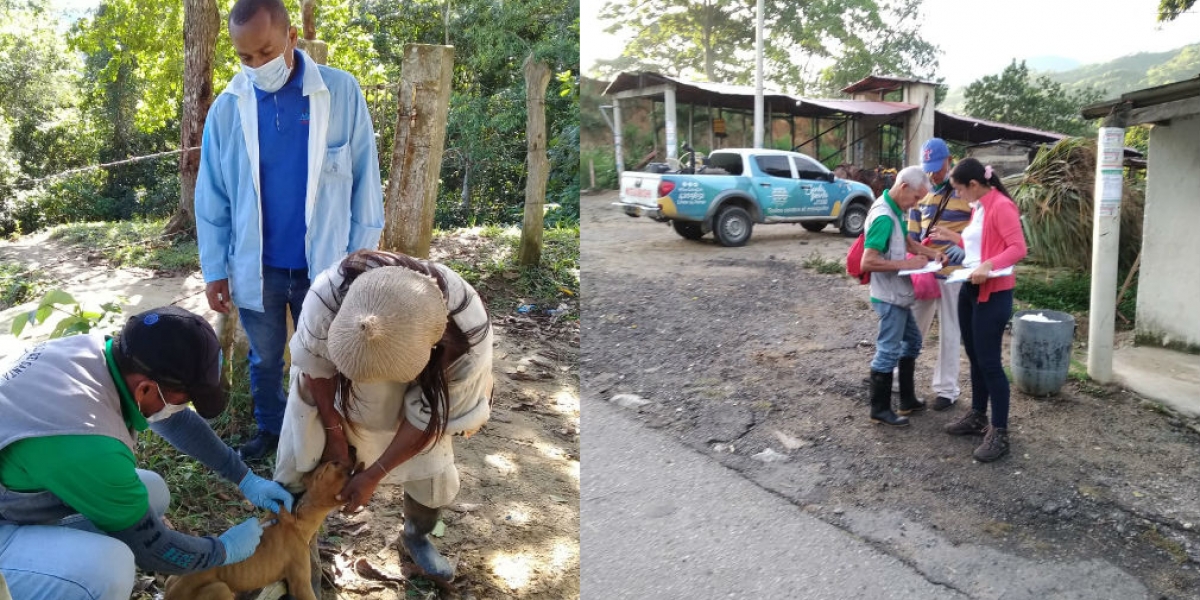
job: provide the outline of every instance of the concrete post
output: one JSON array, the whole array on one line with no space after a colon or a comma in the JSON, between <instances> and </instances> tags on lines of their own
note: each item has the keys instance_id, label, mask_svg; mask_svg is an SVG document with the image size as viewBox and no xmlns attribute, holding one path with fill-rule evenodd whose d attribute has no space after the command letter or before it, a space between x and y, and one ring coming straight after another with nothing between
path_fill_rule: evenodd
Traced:
<instances>
[{"instance_id":1,"label":"concrete post","mask_svg":"<svg viewBox=\"0 0 1200 600\"><path fill-rule=\"evenodd\" d=\"M622 135L622 125L620 105L620 99L614 97L612 106L614 137L614 145L616 169L618 178L624 170L624 166L622 146L623 142Z\"/></svg>"},{"instance_id":2,"label":"concrete post","mask_svg":"<svg viewBox=\"0 0 1200 600\"><path fill-rule=\"evenodd\" d=\"M756 90L754 106L754 148L763 148L764 132L764 118L763 56L764 4L763 0L758 0L756 14L756 55L755 86Z\"/></svg>"},{"instance_id":3,"label":"concrete post","mask_svg":"<svg viewBox=\"0 0 1200 600\"><path fill-rule=\"evenodd\" d=\"M434 215L443 153L452 80L454 48L449 46L406 44L403 51L399 104L389 181L385 196L385 225L380 248L422 258L429 257Z\"/></svg>"},{"instance_id":4,"label":"concrete post","mask_svg":"<svg viewBox=\"0 0 1200 600\"><path fill-rule=\"evenodd\" d=\"M665 141L666 149L665 156L669 159L678 157L677 124L675 88L669 86L664 93L664 103Z\"/></svg>"},{"instance_id":5,"label":"concrete post","mask_svg":"<svg viewBox=\"0 0 1200 600\"><path fill-rule=\"evenodd\" d=\"M1123 182L1124 132L1129 110L1127 106L1117 110L1104 120L1099 131L1093 210L1093 227L1087 370L1089 377L1101 383L1110 383L1113 378L1113 344L1115 324L1115 300L1119 251L1120 223L1120 208Z\"/></svg>"}]
</instances>

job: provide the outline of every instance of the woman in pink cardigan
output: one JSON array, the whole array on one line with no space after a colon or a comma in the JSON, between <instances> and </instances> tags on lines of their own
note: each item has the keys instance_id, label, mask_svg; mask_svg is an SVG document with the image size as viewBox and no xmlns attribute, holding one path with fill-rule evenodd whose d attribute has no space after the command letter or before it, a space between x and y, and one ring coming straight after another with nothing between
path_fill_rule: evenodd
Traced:
<instances>
[{"instance_id":1,"label":"woman in pink cardigan","mask_svg":"<svg viewBox=\"0 0 1200 600\"><path fill-rule=\"evenodd\" d=\"M997 460L1009 452L1007 426L1010 398L1009 382L1002 366L1001 352L1004 330L1012 315L1015 278L1011 268L1026 255L1027 250L1018 210L995 172L972 157L958 163L950 175L951 184L960 197L973 204L971 222L960 235L943 228L934 228L931 233L932 239L952 241L965 249L964 267L973 269L960 291L958 309L962 340L969 359L972 390L972 408L958 420L945 426L946 431L953 435L985 434L983 442L972 454L982 463ZM992 409L989 428L987 413L989 401Z\"/></svg>"}]
</instances>

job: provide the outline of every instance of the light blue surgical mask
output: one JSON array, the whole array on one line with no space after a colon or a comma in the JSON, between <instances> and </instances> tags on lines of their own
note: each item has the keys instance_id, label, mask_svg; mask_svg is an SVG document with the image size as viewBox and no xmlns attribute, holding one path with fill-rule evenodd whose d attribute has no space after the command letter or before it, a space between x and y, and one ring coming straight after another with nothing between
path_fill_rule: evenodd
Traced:
<instances>
[{"instance_id":1,"label":"light blue surgical mask","mask_svg":"<svg viewBox=\"0 0 1200 600\"><path fill-rule=\"evenodd\" d=\"M147 417L147 421L151 423L162 421L177 413L187 409L187 403L177 405L169 403L165 400L165 396L163 395L161 386L155 385L164 404L164 408L157 412Z\"/></svg>"},{"instance_id":2,"label":"light blue surgical mask","mask_svg":"<svg viewBox=\"0 0 1200 600\"><path fill-rule=\"evenodd\" d=\"M289 51L285 49L281 55L261 66L256 68L242 64L242 69L246 76L254 86L267 93L273 93L282 88L291 74L292 68L287 66L284 55Z\"/></svg>"}]
</instances>

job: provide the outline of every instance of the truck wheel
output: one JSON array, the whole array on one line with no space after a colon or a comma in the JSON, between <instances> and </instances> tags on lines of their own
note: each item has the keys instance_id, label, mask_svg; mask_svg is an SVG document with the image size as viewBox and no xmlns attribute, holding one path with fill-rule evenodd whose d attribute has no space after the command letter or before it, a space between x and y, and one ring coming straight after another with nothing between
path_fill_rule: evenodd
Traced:
<instances>
[{"instance_id":1,"label":"truck wheel","mask_svg":"<svg viewBox=\"0 0 1200 600\"><path fill-rule=\"evenodd\" d=\"M861 234L864 230L868 210L866 206L861 204L855 204L847 208L843 216L842 224L840 230L844 236L854 238Z\"/></svg>"},{"instance_id":2,"label":"truck wheel","mask_svg":"<svg viewBox=\"0 0 1200 600\"><path fill-rule=\"evenodd\" d=\"M800 223L803 228L810 232L819 232L823 230L828 224L827 222L820 222L804 221Z\"/></svg>"},{"instance_id":3,"label":"truck wheel","mask_svg":"<svg viewBox=\"0 0 1200 600\"><path fill-rule=\"evenodd\" d=\"M717 216L713 228L714 235L720 244L727 247L735 247L744 246L750 238L753 226L753 222L746 210L736 206L725 207Z\"/></svg>"},{"instance_id":4,"label":"truck wheel","mask_svg":"<svg viewBox=\"0 0 1200 600\"><path fill-rule=\"evenodd\" d=\"M700 223L696 222L688 222L677 220L672 220L672 226L676 233L682 237L689 240L700 240L704 234Z\"/></svg>"}]
</instances>

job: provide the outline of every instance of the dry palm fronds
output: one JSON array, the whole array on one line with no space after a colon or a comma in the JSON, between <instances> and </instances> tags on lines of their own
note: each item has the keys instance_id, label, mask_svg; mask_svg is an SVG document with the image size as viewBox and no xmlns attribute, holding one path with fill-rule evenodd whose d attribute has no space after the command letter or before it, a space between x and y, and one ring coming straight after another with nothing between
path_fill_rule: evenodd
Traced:
<instances>
[{"instance_id":1,"label":"dry palm fronds","mask_svg":"<svg viewBox=\"0 0 1200 600\"><path fill-rule=\"evenodd\" d=\"M1088 270L1091 266L1091 254L1094 198L1093 193L1096 174L1096 145L1094 139L1068 138L1053 146L1043 148L1024 173L1005 178L1004 184L1012 193L1022 216L1031 259L1047 266ZM1125 178L1121 208L1119 269L1125 270L1133 263L1140 249L1144 195L1143 182Z\"/></svg>"}]
</instances>

